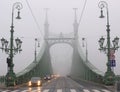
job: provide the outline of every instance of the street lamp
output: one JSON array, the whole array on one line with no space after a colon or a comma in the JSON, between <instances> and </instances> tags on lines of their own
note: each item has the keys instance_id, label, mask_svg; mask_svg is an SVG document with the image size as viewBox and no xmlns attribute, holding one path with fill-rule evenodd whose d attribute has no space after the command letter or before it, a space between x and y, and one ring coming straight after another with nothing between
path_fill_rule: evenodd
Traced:
<instances>
[{"instance_id":1,"label":"street lamp","mask_svg":"<svg viewBox=\"0 0 120 92\"><path fill-rule=\"evenodd\" d=\"M101 37L98 42L99 42L99 46L100 46L99 50L105 52L107 55L107 71L105 72L104 79L104 83L107 85L113 85L115 82L115 75L111 68L112 67L113 67L111 63L114 61L115 64L115 55L114 57L115 50L118 50L119 46L118 47L119 38L117 37L111 42L113 42L113 46L111 43L110 38L110 32L109 17L108 4L104 1L100 1L98 5L98 6L101 10L101 14L100 18L104 18L103 12L103 8L106 8L107 14L107 26L106 24L107 30L106 28L107 34L107 43L104 47L104 44L105 38Z\"/></svg>"},{"instance_id":2,"label":"street lamp","mask_svg":"<svg viewBox=\"0 0 120 92\"><path fill-rule=\"evenodd\" d=\"M83 43L82 44L83 47L87 46L86 47L86 63L88 60L88 56L87 43L87 39L86 38L82 38ZM84 44L85 41L85 46Z\"/></svg>"},{"instance_id":3,"label":"street lamp","mask_svg":"<svg viewBox=\"0 0 120 92\"><path fill-rule=\"evenodd\" d=\"M36 37L35 40L35 55L34 53L35 57L34 62L37 62L36 58L37 54L36 48L39 47L40 47L39 41ZM37 43L38 41L38 45L37 47Z\"/></svg>"},{"instance_id":4,"label":"street lamp","mask_svg":"<svg viewBox=\"0 0 120 92\"><path fill-rule=\"evenodd\" d=\"M11 33L10 36L10 43L8 47L8 43L9 43L6 39L2 38L1 41L2 47L0 49L2 49L2 51L6 51L4 52L10 56L7 58L8 70L7 74L6 75L6 82L5 80L6 86L14 86L16 81L16 76L13 70L14 64L13 63L13 59L14 55L22 50L21 47L22 41L18 38L15 39L16 44L16 48L15 46L13 40L14 42L14 34L13 36L14 30L14 22L13 24L14 20L14 9L17 9L18 11L18 17L17 15L16 19L21 19L20 14L20 10L23 8L21 3L19 2L17 2L13 4L12 9L12 20L10 28L11 28L10 33Z\"/></svg>"}]
</instances>

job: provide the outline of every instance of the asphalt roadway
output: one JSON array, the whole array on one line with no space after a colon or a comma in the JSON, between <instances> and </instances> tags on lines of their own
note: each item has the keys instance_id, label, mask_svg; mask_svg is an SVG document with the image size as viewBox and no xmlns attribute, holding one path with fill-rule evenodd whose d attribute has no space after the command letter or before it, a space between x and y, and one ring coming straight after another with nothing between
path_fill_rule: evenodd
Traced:
<instances>
[{"instance_id":1,"label":"asphalt roadway","mask_svg":"<svg viewBox=\"0 0 120 92\"><path fill-rule=\"evenodd\" d=\"M6 88L0 89L0 92L115 92L113 91L112 91L105 87L97 85L93 85L93 84L81 81L78 82L74 81L71 79L67 77L56 77L58 78L54 78L50 80L49 80L44 83L43 84L41 87L28 87L27 84L19 87Z\"/></svg>"}]
</instances>

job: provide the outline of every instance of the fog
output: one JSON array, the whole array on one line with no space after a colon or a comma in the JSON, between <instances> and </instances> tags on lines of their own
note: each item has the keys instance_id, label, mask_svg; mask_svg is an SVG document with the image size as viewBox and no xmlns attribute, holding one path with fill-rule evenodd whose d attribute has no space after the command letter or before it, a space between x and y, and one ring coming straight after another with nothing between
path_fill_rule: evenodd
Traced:
<instances>
[{"instance_id":1,"label":"fog","mask_svg":"<svg viewBox=\"0 0 120 92\"><path fill-rule=\"evenodd\" d=\"M53 45L50 50L52 63L53 68L53 72L56 74L59 74L65 76L70 73L70 71L72 60L72 55L73 51L72 47L71 47L67 44L55 44L57 45Z\"/></svg>"},{"instance_id":2,"label":"fog","mask_svg":"<svg viewBox=\"0 0 120 92\"><path fill-rule=\"evenodd\" d=\"M89 61L99 69L104 72L106 71L106 60L107 62L106 54L102 53L101 52L100 54L98 41L101 36L104 36L106 39L106 17L104 19L99 19L100 13L100 9L98 8L98 4L100 0L1 0L0 6L0 10L1 14L0 15L0 38L5 37L8 41L10 37L11 15L12 7L13 3L17 2L21 2L23 5L23 9L21 10L21 14L20 14L22 18L21 20L15 20L14 18L14 27L15 25L14 32L14 38L19 37L20 37L23 42L22 47L22 51L21 53L14 56L14 62L15 66L14 69L15 73L16 73L22 70L31 63L34 59L34 52L35 48L34 43L35 43L34 38L39 38L40 43L44 34L45 11L44 7L45 8L49 8L48 13L49 29L51 33L58 34L61 32L66 34L69 33L73 32L74 12L73 8L78 8L77 13L77 17L79 22L85 1L87 1L86 4L80 23L79 28L79 38L80 44L85 55L85 52L86 49L82 47L82 37L84 37L87 39L88 49L88 57ZM71 64L72 52L72 47L67 44L57 44L52 46L50 50L52 61L53 68L56 73L59 73L63 75L66 75L66 73L69 73ZM119 12L120 6L120 1L118 0L105 0L108 4L110 22L111 36L111 40L112 42L113 38L117 36L120 37L120 28L119 24L120 18L120 10ZM7 70L6 57L8 57L8 55L1 51L0 52L0 75L6 74ZM116 59L116 66L113 71L117 74L120 74L120 59L119 54L120 56L120 50L119 50L115 53ZM15 9L14 13L15 17L17 12ZM104 11L105 17L106 15L106 10L104 10ZM37 53L39 52L39 48L37 48ZM67 53L68 57L64 58ZM0 46L1 48L1 43Z\"/></svg>"}]
</instances>

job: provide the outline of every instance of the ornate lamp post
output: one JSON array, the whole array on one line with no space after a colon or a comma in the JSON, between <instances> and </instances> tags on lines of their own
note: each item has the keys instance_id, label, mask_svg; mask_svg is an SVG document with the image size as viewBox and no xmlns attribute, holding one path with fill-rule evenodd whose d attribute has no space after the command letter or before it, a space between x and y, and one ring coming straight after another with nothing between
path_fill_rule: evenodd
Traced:
<instances>
[{"instance_id":1,"label":"ornate lamp post","mask_svg":"<svg viewBox=\"0 0 120 92\"><path fill-rule=\"evenodd\" d=\"M37 54L36 47L37 49L37 41L38 43L38 47L40 47L40 46L39 42L37 38L35 38L35 55L34 53L35 57L34 62L37 62L36 58Z\"/></svg>"},{"instance_id":2,"label":"ornate lamp post","mask_svg":"<svg viewBox=\"0 0 120 92\"><path fill-rule=\"evenodd\" d=\"M86 63L88 60L88 56L87 43L87 39L86 38L82 38L83 43L82 46L85 47L86 45ZM84 44L85 41L85 46Z\"/></svg>"},{"instance_id":3,"label":"ornate lamp post","mask_svg":"<svg viewBox=\"0 0 120 92\"><path fill-rule=\"evenodd\" d=\"M105 52L107 55L107 71L105 72L104 79L104 83L107 85L113 85L115 81L115 75L111 68L111 59L114 59L114 57L113 53L114 54L116 49L117 51L119 47L118 45L119 39L117 36L112 42L113 42L113 45L111 44L110 39L110 32L109 17L108 4L104 1L100 1L98 5L101 10L101 14L100 18L104 18L103 12L103 8L106 8L107 14L107 26L106 24L107 30L106 28L107 34L107 44L104 46L103 47L105 38L101 37L98 42L99 42L100 47L99 50ZM111 57L111 53L112 55L113 57Z\"/></svg>"},{"instance_id":4,"label":"ornate lamp post","mask_svg":"<svg viewBox=\"0 0 120 92\"><path fill-rule=\"evenodd\" d=\"M13 4L12 9L12 20L10 28L11 28L10 33L11 33L10 36L10 43L8 47L8 43L9 43L6 39L2 38L1 40L2 46L1 48L3 52L4 51L10 56L7 58L8 70L8 71L6 75L6 81L5 79L6 86L14 86L15 85L16 77L16 76L13 70L14 65L13 62L13 58L15 54L21 51L21 46L22 42L19 38L15 39L16 44L16 48L15 46L13 40L14 42L14 35L13 37L14 29L14 23L13 25L14 19L14 9L17 9L18 11L18 17L17 15L16 19L21 19L20 16L20 10L23 8L21 3L19 2L17 2Z\"/></svg>"}]
</instances>

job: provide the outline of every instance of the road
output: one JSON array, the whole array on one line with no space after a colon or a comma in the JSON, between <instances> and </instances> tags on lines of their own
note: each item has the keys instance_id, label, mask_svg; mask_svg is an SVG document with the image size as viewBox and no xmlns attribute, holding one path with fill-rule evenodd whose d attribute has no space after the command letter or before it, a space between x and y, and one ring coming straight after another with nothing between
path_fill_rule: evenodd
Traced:
<instances>
[{"instance_id":1,"label":"road","mask_svg":"<svg viewBox=\"0 0 120 92\"><path fill-rule=\"evenodd\" d=\"M59 78L55 78L46 82L47 83L44 83L42 87L30 87L24 86L17 88L11 88L3 90L2 91L2 88L0 92L113 92L111 91L110 91L104 87L92 85L90 83L86 83L80 82L78 83L74 81L69 78L65 77L57 77Z\"/></svg>"}]
</instances>

